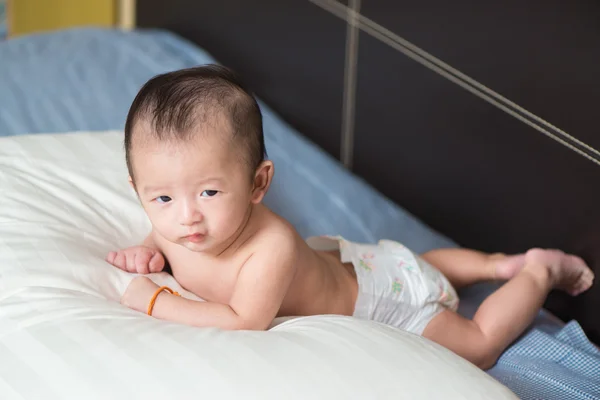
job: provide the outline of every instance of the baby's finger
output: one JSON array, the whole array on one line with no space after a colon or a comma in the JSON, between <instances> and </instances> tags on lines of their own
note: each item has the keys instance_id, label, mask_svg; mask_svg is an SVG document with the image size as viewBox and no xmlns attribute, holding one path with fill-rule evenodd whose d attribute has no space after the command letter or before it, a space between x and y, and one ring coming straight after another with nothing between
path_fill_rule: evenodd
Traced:
<instances>
[{"instance_id":1,"label":"baby's finger","mask_svg":"<svg viewBox=\"0 0 600 400\"><path fill-rule=\"evenodd\" d=\"M155 253L152 257L149 262L149 266L150 272L159 272L163 270L165 263L165 262L164 258L160 252L155 252Z\"/></svg>"},{"instance_id":2,"label":"baby's finger","mask_svg":"<svg viewBox=\"0 0 600 400\"><path fill-rule=\"evenodd\" d=\"M141 252L136 254L135 262L136 268L137 273L142 274L148 274L149 272L149 268L148 266L152 255L150 252L144 251L146 252Z\"/></svg>"},{"instance_id":3,"label":"baby's finger","mask_svg":"<svg viewBox=\"0 0 600 400\"><path fill-rule=\"evenodd\" d=\"M108 263L113 264L114 261L117 254L116 252L112 251L108 253L105 259Z\"/></svg>"},{"instance_id":4,"label":"baby's finger","mask_svg":"<svg viewBox=\"0 0 600 400\"><path fill-rule=\"evenodd\" d=\"M130 272L135 273L136 271L136 263L135 265L136 253L134 252L129 252L126 257L126 268L128 272Z\"/></svg>"},{"instance_id":5,"label":"baby's finger","mask_svg":"<svg viewBox=\"0 0 600 400\"><path fill-rule=\"evenodd\" d=\"M125 255L122 251L118 251L120 252L117 252L115 257L113 261L113 265L117 267L125 270L126 268Z\"/></svg>"}]
</instances>

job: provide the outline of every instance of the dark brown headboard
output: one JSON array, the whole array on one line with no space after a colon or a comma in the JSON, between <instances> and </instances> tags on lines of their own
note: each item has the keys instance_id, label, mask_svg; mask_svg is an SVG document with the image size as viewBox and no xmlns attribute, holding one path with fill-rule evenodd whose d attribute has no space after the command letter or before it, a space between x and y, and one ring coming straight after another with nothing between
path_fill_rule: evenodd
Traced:
<instances>
[{"instance_id":1,"label":"dark brown headboard","mask_svg":"<svg viewBox=\"0 0 600 400\"><path fill-rule=\"evenodd\" d=\"M533 246L557 247L587 255L596 251L600 230L600 166L585 158L432 71L364 31L354 31L347 21L331 11L347 5L358 8L361 14L426 51L540 117L595 148L600 148L600 138L596 121L600 99L600 83L596 71L600 62L600 31L597 18L600 13L600 3L590 0L502 0L488 3L475 0L351 0L338 2L330 0L220 0L173 0L167 6L160 0L137 1L137 26L168 29L198 44L223 63L239 71L255 92L292 125L331 154L350 163L352 171L437 230L442 232L462 245L487 251L519 252ZM600 305L600 289L597 284L591 292L576 299L555 294L546 306L564 319L578 318L600 342L600 333L591 304ZM351 134L353 149L342 147L342 133Z\"/></svg>"}]
</instances>

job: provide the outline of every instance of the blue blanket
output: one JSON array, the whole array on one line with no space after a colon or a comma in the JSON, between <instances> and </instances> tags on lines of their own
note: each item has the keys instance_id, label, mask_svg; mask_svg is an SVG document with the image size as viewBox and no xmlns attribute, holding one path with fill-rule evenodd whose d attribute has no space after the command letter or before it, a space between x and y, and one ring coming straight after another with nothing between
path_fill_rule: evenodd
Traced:
<instances>
[{"instance_id":1,"label":"blue blanket","mask_svg":"<svg viewBox=\"0 0 600 400\"><path fill-rule=\"evenodd\" d=\"M512 389L519 398L532 400L537 399L556 400L579 399L600 399L600 350L590 343L577 322L571 321L561 329L553 333L541 326L532 329L502 355L496 366L489 371L492 376Z\"/></svg>"}]
</instances>

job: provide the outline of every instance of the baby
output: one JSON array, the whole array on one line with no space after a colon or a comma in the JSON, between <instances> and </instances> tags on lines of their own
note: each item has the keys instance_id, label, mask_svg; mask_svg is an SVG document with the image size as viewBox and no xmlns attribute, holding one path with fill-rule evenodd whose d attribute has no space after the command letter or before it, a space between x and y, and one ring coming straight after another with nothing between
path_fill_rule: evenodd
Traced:
<instances>
[{"instance_id":1,"label":"baby","mask_svg":"<svg viewBox=\"0 0 600 400\"><path fill-rule=\"evenodd\" d=\"M144 274L161 271L168 263L174 277L184 288L206 301L189 300L158 286L144 276L135 277L122 297L123 305L158 318L199 327L216 327L233 330L265 330L277 316L305 316L323 314L336 314L378 321L425 337L442 345L484 369L491 367L507 346L521 334L532 321L550 291L557 288L576 296L590 287L595 276L580 258L555 250L533 249L522 255L490 255L468 249L438 249L419 256L397 242L384 239L376 244L353 243L338 237L302 238L289 223L261 203L274 177L274 164L266 158L260 109L254 98L231 71L223 67L210 65L159 75L145 84L133 102L125 126L126 159L131 182L152 225L152 231L143 244L107 254L107 262L132 273ZM478 282L492 280L508 281L485 300L471 321L456 313L458 299L455 289Z\"/></svg>"}]
</instances>

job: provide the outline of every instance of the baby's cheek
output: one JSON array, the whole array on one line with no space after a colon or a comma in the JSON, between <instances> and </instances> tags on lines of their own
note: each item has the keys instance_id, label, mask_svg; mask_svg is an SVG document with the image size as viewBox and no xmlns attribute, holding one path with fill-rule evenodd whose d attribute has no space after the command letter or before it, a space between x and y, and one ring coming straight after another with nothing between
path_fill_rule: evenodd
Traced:
<instances>
[{"instance_id":1,"label":"baby's cheek","mask_svg":"<svg viewBox=\"0 0 600 400\"><path fill-rule=\"evenodd\" d=\"M211 221L209 221L209 227L213 230L218 230L224 234L228 234L237 229L239 223L237 214L231 213L227 214L223 214Z\"/></svg>"},{"instance_id":2,"label":"baby's cheek","mask_svg":"<svg viewBox=\"0 0 600 400\"><path fill-rule=\"evenodd\" d=\"M243 209L241 212L238 207L233 211L225 212L221 213L219 217L219 224L220 230L225 230L230 231L226 233L231 233L236 231L244 221L246 214Z\"/></svg>"},{"instance_id":3,"label":"baby's cheek","mask_svg":"<svg viewBox=\"0 0 600 400\"><path fill-rule=\"evenodd\" d=\"M155 230L157 230L163 237L168 238L172 238L174 234L174 224L177 222L173 219L163 215L158 216L154 215L150 217L151 223Z\"/></svg>"}]
</instances>

